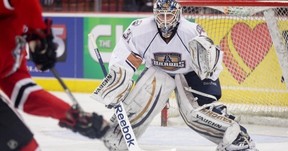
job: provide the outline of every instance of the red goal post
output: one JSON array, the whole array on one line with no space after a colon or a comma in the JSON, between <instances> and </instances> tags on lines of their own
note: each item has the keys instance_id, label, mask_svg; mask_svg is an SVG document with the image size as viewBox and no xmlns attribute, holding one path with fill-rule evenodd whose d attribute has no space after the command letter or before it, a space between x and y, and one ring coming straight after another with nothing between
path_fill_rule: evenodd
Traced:
<instances>
[{"instance_id":1,"label":"red goal post","mask_svg":"<svg viewBox=\"0 0 288 151\"><path fill-rule=\"evenodd\" d=\"M197 23L201 25L210 37L214 40L215 44L219 45L224 53L223 65L224 69L220 76L222 88L222 96L220 102L228 105L228 111L239 116L242 122L261 124L272 124L280 126L287 126L288 112L288 79L288 62L288 1L240 0L177 0L183 8L183 16L189 20ZM177 104L175 100L175 96L170 96L170 107L167 114L163 109L161 119L161 126L169 125L169 120L176 116L178 118Z\"/></svg>"}]
</instances>

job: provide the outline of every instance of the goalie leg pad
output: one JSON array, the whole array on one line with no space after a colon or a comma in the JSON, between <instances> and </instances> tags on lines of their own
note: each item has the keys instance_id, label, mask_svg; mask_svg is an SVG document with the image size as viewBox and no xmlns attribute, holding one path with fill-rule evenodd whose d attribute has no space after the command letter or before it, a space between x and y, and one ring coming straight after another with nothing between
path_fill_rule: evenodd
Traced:
<instances>
[{"instance_id":1,"label":"goalie leg pad","mask_svg":"<svg viewBox=\"0 0 288 151\"><path fill-rule=\"evenodd\" d=\"M192 129L211 141L218 144L217 151L230 151L241 150L258 151L255 146L255 144L248 134L245 128L240 125L234 120L236 118L232 115L227 114L226 106L222 105L216 105L215 103L199 106L197 99L199 98L193 96L193 94L196 94L216 100L218 99L211 95L197 91L195 91L188 87L188 83L183 75L176 75L175 79L176 83L176 95L179 111L186 124Z\"/></svg>"},{"instance_id":2,"label":"goalie leg pad","mask_svg":"<svg viewBox=\"0 0 288 151\"><path fill-rule=\"evenodd\" d=\"M141 77L138 81L133 89L126 98L123 103L128 116L135 134L136 138L139 138L143 133L156 115L159 114L166 104L166 102L175 87L175 83L173 78L172 78L167 74L160 70L154 67L151 67L143 73ZM127 150L126 144L116 119L115 114L111 119L112 125L110 129L106 134L103 139L106 146L111 150L120 151Z\"/></svg>"},{"instance_id":3,"label":"goalie leg pad","mask_svg":"<svg viewBox=\"0 0 288 151\"><path fill-rule=\"evenodd\" d=\"M231 144L237 137L240 132L240 127L238 123L229 118L224 115L219 114L213 111L214 104L199 106L197 100L190 91L187 91L188 87L188 84L184 76L181 73L180 75L176 75L175 79L176 85L176 96L180 114L185 122L189 127L197 132L214 143L218 144L225 140L224 144Z\"/></svg>"}]
</instances>

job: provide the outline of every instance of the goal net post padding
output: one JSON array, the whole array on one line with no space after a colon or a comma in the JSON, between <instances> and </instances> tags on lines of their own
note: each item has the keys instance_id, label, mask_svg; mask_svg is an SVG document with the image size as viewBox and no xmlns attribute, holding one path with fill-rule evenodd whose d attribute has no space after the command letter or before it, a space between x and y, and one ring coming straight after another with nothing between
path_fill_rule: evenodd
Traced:
<instances>
[{"instance_id":1,"label":"goal net post padding","mask_svg":"<svg viewBox=\"0 0 288 151\"><path fill-rule=\"evenodd\" d=\"M220 80L222 87L222 96L220 102L228 105L228 111L240 117L242 122L258 124L273 124L287 126L288 112L288 49L287 45L288 39L288 1L273 1L233 0L222 1L214 0L207 1L193 0L177 0L183 6L183 16L192 22L199 23L213 40L215 44L220 46L224 54L223 65L224 69L220 76ZM178 114L178 111L173 111L178 109L173 94L170 99L170 109L168 109L168 123L170 118ZM275 118L278 123L270 121Z\"/></svg>"}]
</instances>

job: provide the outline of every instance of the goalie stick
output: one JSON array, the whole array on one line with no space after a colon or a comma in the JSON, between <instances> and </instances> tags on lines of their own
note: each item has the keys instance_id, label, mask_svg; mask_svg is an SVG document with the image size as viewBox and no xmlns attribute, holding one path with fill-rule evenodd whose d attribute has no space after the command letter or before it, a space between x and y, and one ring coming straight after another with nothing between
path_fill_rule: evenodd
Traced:
<instances>
[{"instance_id":1,"label":"goalie stick","mask_svg":"<svg viewBox=\"0 0 288 151\"><path fill-rule=\"evenodd\" d=\"M98 48L96 44L96 42L93 42L96 40L93 33L89 33L91 34L88 34L88 37L91 43L92 43L93 49L95 53L101 67L102 71L105 77L107 74L107 72L105 67L101 56Z\"/></svg>"},{"instance_id":2,"label":"goalie stick","mask_svg":"<svg viewBox=\"0 0 288 151\"><path fill-rule=\"evenodd\" d=\"M142 149L141 149L138 144L138 142L136 138L130 122L129 120L123 104L122 101L118 101L120 102L114 107L114 112L115 114L119 125L124 139L125 139L125 142L129 151L147 151ZM93 33L89 33L91 34L88 34L89 41L92 43L93 49L96 55L104 75L105 77L107 74L107 72L105 67L101 56L98 48L95 42L96 39L95 38ZM158 150L159 151L176 151L176 149L169 149L167 150ZM154 150L154 151L158 151L156 150Z\"/></svg>"},{"instance_id":3,"label":"goalie stick","mask_svg":"<svg viewBox=\"0 0 288 151\"><path fill-rule=\"evenodd\" d=\"M117 118L118 124L120 125L122 134L123 134L125 141L129 151L141 151L136 138L134 133L130 122L128 119L128 117L123 105L123 104L120 100L119 104L114 107L114 112ZM88 33L88 37L91 43L92 43L93 49L96 55L104 75L105 77L107 74L107 73L106 69L102 60L102 58L95 42L94 41L96 40L93 34L94 33L90 33L89 35ZM125 126L125 130L124 128ZM123 124L124 123L126 124Z\"/></svg>"}]
</instances>

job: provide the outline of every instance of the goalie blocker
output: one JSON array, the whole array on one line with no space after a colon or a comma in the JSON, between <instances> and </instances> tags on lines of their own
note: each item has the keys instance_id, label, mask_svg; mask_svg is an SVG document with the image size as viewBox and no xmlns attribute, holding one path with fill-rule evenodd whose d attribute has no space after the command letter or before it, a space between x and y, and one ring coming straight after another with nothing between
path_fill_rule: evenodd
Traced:
<instances>
[{"instance_id":1,"label":"goalie blocker","mask_svg":"<svg viewBox=\"0 0 288 151\"><path fill-rule=\"evenodd\" d=\"M123 67L120 65L116 64L112 66L111 67L109 73L104 79L98 88L96 88L96 89L91 96L95 100L104 104L109 108L113 107L120 102L124 100L131 89L133 84L132 77L134 73L134 72L127 70Z\"/></svg>"}]
</instances>

